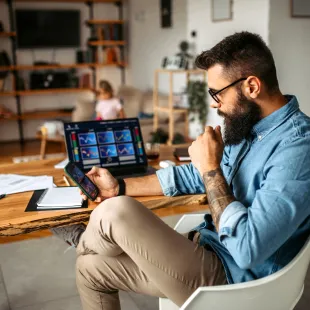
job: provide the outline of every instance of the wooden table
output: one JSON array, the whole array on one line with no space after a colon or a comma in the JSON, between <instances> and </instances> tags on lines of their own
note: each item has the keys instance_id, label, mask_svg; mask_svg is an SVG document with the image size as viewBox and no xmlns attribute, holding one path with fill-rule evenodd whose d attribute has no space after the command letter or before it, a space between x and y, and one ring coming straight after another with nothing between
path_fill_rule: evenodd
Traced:
<instances>
[{"instance_id":1,"label":"wooden table","mask_svg":"<svg viewBox=\"0 0 310 310\"><path fill-rule=\"evenodd\" d=\"M25 212L25 209L33 193L34 192L21 193L9 195L0 201L0 236L13 236L25 234L58 226L88 221L91 212L98 204L90 201L88 209L81 209L54 211L47 211ZM205 195L189 195L187 196L171 197L159 196L137 197L135 198L160 217L197 211L208 210ZM0 174L7 173L29 175L33 176L44 175L54 176L54 183L58 186L65 186L63 179L63 169L55 169L54 165L60 161L59 159L48 160L44 160L25 163L0 165ZM160 160L167 159L174 160L171 147L161 147L161 153ZM159 168L158 161L149 163L156 168Z\"/></svg>"}]
</instances>

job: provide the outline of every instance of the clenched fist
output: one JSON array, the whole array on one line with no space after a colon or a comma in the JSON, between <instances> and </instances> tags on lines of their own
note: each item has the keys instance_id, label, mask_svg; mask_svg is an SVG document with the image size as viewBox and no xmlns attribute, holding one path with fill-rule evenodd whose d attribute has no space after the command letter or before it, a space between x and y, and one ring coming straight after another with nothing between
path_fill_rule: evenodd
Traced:
<instances>
[{"instance_id":1,"label":"clenched fist","mask_svg":"<svg viewBox=\"0 0 310 310\"><path fill-rule=\"evenodd\" d=\"M191 145L188 150L193 165L197 168L202 176L205 172L219 168L222 159L224 147L224 143L222 137L220 126L218 126L214 129L210 126L205 126L205 132L196 139Z\"/></svg>"}]
</instances>

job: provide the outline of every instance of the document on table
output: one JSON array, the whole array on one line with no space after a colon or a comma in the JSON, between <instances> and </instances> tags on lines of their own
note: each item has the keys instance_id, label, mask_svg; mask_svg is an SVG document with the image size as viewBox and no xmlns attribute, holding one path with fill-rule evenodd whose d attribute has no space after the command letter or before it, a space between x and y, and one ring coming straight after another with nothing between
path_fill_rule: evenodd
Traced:
<instances>
[{"instance_id":1,"label":"document on table","mask_svg":"<svg viewBox=\"0 0 310 310\"><path fill-rule=\"evenodd\" d=\"M37 190L49 188L53 187L53 176L28 176L12 174L0 174L0 194L10 194L24 192Z\"/></svg>"},{"instance_id":2,"label":"document on table","mask_svg":"<svg viewBox=\"0 0 310 310\"><path fill-rule=\"evenodd\" d=\"M66 159L65 159L54 166L55 169L62 169L68 164L69 160L67 157Z\"/></svg>"}]
</instances>

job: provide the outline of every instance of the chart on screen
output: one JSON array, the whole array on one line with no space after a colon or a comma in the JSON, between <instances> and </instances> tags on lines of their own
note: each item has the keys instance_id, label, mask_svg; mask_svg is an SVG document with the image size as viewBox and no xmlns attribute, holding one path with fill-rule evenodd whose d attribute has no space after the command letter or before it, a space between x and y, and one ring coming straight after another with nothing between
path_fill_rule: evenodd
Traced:
<instances>
[{"instance_id":1,"label":"chart on screen","mask_svg":"<svg viewBox=\"0 0 310 310\"><path fill-rule=\"evenodd\" d=\"M124 130L116 131L113 133L115 134L115 138L116 142L131 142L132 140L130 130L126 130L128 129Z\"/></svg>"},{"instance_id":2,"label":"chart on screen","mask_svg":"<svg viewBox=\"0 0 310 310\"><path fill-rule=\"evenodd\" d=\"M82 146L94 145L97 144L96 136L95 133L91 132L92 133L84 133L78 134L79 144Z\"/></svg>"},{"instance_id":3,"label":"chart on screen","mask_svg":"<svg viewBox=\"0 0 310 310\"><path fill-rule=\"evenodd\" d=\"M100 157L104 158L107 157L114 157L118 156L117 153L116 146L114 145L109 145L105 146L101 146L99 147L100 151Z\"/></svg>"},{"instance_id":4,"label":"chart on screen","mask_svg":"<svg viewBox=\"0 0 310 310\"><path fill-rule=\"evenodd\" d=\"M99 158L98 148L95 146L93 147L81 147L81 152L83 160L84 159L95 159Z\"/></svg>"},{"instance_id":5,"label":"chart on screen","mask_svg":"<svg viewBox=\"0 0 310 310\"><path fill-rule=\"evenodd\" d=\"M104 144L115 143L114 134L113 136L113 131L108 131L104 132L99 132L97 133L98 141L99 144Z\"/></svg>"},{"instance_id":6,"label":"chart on screen","mask_svg":"<svg viewBox=\"0 0 310 310\"><path fill-rule=\"evenodd\" d=\"M133 144L129 143L125 143L127 144L119 144L117 145L118 153L121 155L133 155L135 154Z\"/></svg>"}]
</instances>

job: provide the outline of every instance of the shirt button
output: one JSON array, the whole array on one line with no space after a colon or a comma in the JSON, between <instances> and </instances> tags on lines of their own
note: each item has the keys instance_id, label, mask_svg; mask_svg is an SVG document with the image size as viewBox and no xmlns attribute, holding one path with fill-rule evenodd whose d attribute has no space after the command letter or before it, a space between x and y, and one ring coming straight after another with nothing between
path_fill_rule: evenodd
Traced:
<instances>
[{"instance_id":1,"label":"shirt button","mask_svg":"<svg viewBox=\"0 0 310 310\"><path fill-rule=\"evenodd\" d=\"M259 134L258 139L261 140L262 138L261 134L260 136Z\"/></svg>"}]
</instances>

